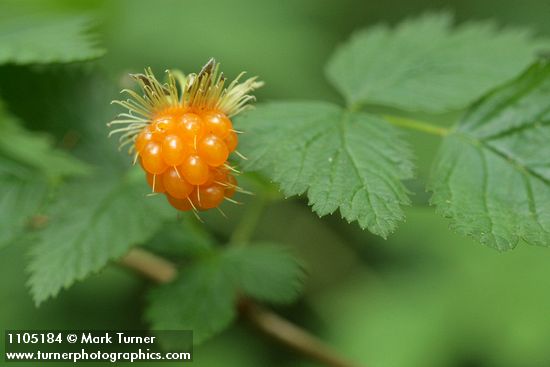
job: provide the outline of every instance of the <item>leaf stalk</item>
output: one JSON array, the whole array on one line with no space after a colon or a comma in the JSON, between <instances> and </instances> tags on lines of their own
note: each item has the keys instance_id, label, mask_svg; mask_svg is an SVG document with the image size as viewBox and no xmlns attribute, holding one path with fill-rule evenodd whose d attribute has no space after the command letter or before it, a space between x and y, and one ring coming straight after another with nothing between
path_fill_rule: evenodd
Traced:
<instances>
[{"instance_id":1,"label":"leaf stalk","mask_svg":"<svg viewBox=\"0 0 550 367\"><path fill-rule=\"evenodd\" d=\"M420 131L426 133L443 137L450 133L450 129L442 127L437 126L427 122L422 121L409 118L402 117L390 115L383 115L384 119L390 123L396 126L413 130Z\"/></svg>"}]
</instances>

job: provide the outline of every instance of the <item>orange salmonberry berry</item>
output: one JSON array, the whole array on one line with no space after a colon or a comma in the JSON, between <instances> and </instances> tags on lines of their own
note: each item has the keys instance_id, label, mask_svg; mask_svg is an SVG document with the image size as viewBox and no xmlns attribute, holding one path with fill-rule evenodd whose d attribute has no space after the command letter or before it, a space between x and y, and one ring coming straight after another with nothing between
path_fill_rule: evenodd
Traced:
<instances>
[{"instance_id":1,"label":"orange salmonberry berry","mask_svg":"<svg viewBox=\"0 0 550 367\"><path fill-rule=\"evenodd\" d=\"M230 118L247 107L246 102L254 98L247 94L262 85L253 78L240 83L235 82L224 88L225 78L220 76L217 65L212 59L199 74L193 74L186 77L181 74L168 73L168 83L164 84L158 81L149 69L145 74L133 75L143 91L142 97L132 91L128 92L134 100L114 102L128 109L129 113L121 114L120 120L115 120L110 124L126 124L126 127L115 129L111 133L123 133L120 139L121 145L131 144L130 151L134 151L146 175L147 182L154 192L164 194L172 206L179 210L205 210L217 207L227 198L232 197L237 189L237 180L228 170L227 160L238 144L238 139Z\"/></svg>"},{"instance_id":2,"label":"orange salmonberry berry","mask_svg":"<svg viewBox=\"0 0 550 367\"><path fill-rule=\"evenodd\" d=\"M203 116L204 121L205 125L204 128L206 132L214 134L218 136L223 139L233 130L232 124L225 114L215 111L207 111Z\"/></svg>"},{"instance_id":3,"label":"orange salmonberry berry","mask_svg":"<svg viewBox=\"0 0 550 367\"><path fill-rule=\"evenodd\" d=\"M137 137L135 143L135 148L137 152L141 152L144 148L149 142L158 140L158 136L152 132L151 133L150 129L147 128L141 132Z\"/></svg>"},{"instance_id":4,"label":"orange salmonberry berry","mask_svg":"<svg viewBox=\"0 0 550 367\"><path fill-rule=\"evenodd\" d=\"M177 128L180 133L192 141L197 138L199 138L202 136L204 129L204 125L202 120L200 116L194 113L185 113L181 115L180 123Z\"/></svg>"},{"instance_id":5,"label":"orange salmonberry berry","mask_svg":"<svg viewBox=\"0 0 550 367\"><path fill-rule=\"evenodd\" d=\"M225 143L222 139L217 136L213 134L209 134L201 140L198 144L197 150L201 157L203 157L207 164L214 167L217 167L223 164L227 159L229 155L229 151Z\"/></svg>"},{"instance_id":6,"label":"orange salmonberry berry","mask_svg":"<svg viewBox=\"0 0 550 367\"><path fill-rule=\"evenodd\" d=\"M172 130L175 126L175 116L174 116L168 112L154 119L152 124L151 126L153 131L155 131L162 134L167 133L167 132Z\"/></svg>"},{"instance_id":7,"label":"orange salmonberry berry","mask_svg":"<svg viewBox=\"0 0 550 367\"><path fill-rule=\"evenodd\" d=\"M194 185L201 185L205 183L208 179L209 175L209 168L205 160L198 155L191 155L178 167L184 178L190 183Z\"/></svg>"},{"instance_id":8,"label":"orange salmonberry berry","mask_svg":"<svg viewBox=\"0 0 550 367\"><path fill-rule=\"evenodd\" d=\"M189 211L195 209L190 199L191 198L179 199L175 198L168 194L166 196L169 203L175 208L182 211Z\"/></svg>"},{"instance_id":9,"label":"orange salmonberry berry","mask_svg":"<svg viewBox=\"0 0 550 367\"><path fill-rule=\"evenodd\" d=\"M163 182L162 177L161 175L157 175L146 172L146 177L147 181L153 192L158 193L163 193L166 191Z\"/></svg>"},{"instance_id":10,"label":"orange salmonberry berry","mask_svg":"<svg viewBox=\"0 0 550 367\"><path fill-rule=\"evenodd\" d=\"M200 186L193 192L191 196L191 200L196 207L201 210L205 210L217 207L224 200L225 196L225 188L218 184L214 183L207 186Z\"/></svg>"},{"instance_id":11,"label":"orange salmonberry berry","mask_svg":"<svg viewBox=\"0 0 550 367\"><path fill-rule=\"evenodd\" d=\"M225 143L227 148L228 148L229 153L234 152L238 144L238 137L235 131L230 131L230 133L228 134L224 140Z\"/></svg>"},{"instance_id":12,"label":"orange salmonberry berry","mask_svg":"<svg viewBox=\"0 0 550 367\"><path fill-rule=\"evenodd\" d=\"M162 153L162 147L160 143L153 141L149 141L145 146L139 154L141 158L141 162L144 169L148 172L154 174L159 174L164 172L168 167L163 158Z\"/></svg>"},{"instance_id":13,"label":"orange salmonberry berry","mask_svg":"<svg viewBox=\"0 0 550 367\"><path fill-rule=\"evenodd\" d=\"M226 186L225 195L226 197L230 198L235 194L237 187L237 181L234 176L230 175L227 175L227 178L225 182Z\"/></svg>"},{"instance_id":14,"label":"orange salmonberry berry","mask_svg":"<svg viewBox=\"0 0 550 367\"><path fill-rule=\"evenodd\" d=\"M212 169L210 173L210 180L204 185L208 184L217 183L224 183L228 178L228 169L224 167L217 167Z\"/></svg>"},{"instance_id":15,"label":"orange salmonberry berry","mask_svg":"<svg viewBox=\"0 0 550 367\"><path fill-rule=\"evenodd\" d=\"M158 117L136 137L135 146L142 167L145 171L149 185L155 193L164 193L172 206L180 210L190 210L194 209L204 210L216 207L222 202L224 198L234 196L236 185L236 180L223 165L227 162L230 151L235 149L237 141L236 135L233 130L227 132L225 139L217 134L232 126L228 118L221 113L208 111L203 114L187 112L180 109L172 109L163 113ZM223 122L226 118L230 123ZM211 122L207 128L207 121Z\"/></svg>"},{"instance_id":16,"label":"orange salmonberry berry","mask_svg":"<svg viewBox=\"0 0 550 367\"><path fill-rule=\"evenodd\" d=\"M194 186L183 178L183 177L178 171L176 167L172 167L162 174L162 181L165 189L167 193L175 198L182 199L187 198L194 188Z\"/></svg>"},{"instance_id":17,"label":"orange salmonberry berry","mask_svg":"<svg viewBox=\"0 0 550 367\"><path fill-rule=\"evenodd\" d=\"M186 143L184 139L176 134L172 133L164 137L162 144L162 156L166 164L170 166L176 166L184 162L186 158L190 155L191 149Z\"/></svg>"}]
</instances>

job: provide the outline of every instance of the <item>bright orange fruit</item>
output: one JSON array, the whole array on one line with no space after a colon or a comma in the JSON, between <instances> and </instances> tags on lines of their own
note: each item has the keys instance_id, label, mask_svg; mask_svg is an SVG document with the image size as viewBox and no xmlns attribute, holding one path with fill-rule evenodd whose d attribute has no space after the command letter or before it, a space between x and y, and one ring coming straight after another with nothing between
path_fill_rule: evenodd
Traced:
<instances>
[{"instance_id":1,"label":"bright orange fruit","mask_svg":"<svg viewBox=\"0 0 550 367\"><path fill-rule=\"evenodd\" d=\"M164 193L172 206L180 210L190 210L194 209L205 210L219 206L224 199L233 195L236 187L236 179L224 168L231 150L235 149L237 140L230 119L222 113L209 111L201 113L191 113L184 110L171 108L158 114L159 116L136 137L135 147L149 184L155 193Z\"/></svg>"},{"instance_id":2,"label":"bright orange fruit","mask_svg":"<svg viewBox=\"0 0 550 367\"><path fill-rule=\"evenodd\" d=\"M241 82L237 80L227 85L219 70L219 66L212 58L199 73L186 76L179 72L169 71L167 83L160 83L149 68L144 73L132 75L143 91L142 96L133 91L124 90L132 97L124 101L113 101L128 110L108 125L124 126L113 130L110 134L121 133L120 141L122 146L130 144L130 152L136 153L135 160L139 162L146 174L146 179L153 192L164 194L172 206L179 210L205 210L218 207L226 198L230 198L238 188L236 179L228 170L228 160L230 153L234 152L238 144L238 139L230 118L248 107L246 103L253 99L248 93L263 85L254 77Z\"/></svg>"}]
</instances>

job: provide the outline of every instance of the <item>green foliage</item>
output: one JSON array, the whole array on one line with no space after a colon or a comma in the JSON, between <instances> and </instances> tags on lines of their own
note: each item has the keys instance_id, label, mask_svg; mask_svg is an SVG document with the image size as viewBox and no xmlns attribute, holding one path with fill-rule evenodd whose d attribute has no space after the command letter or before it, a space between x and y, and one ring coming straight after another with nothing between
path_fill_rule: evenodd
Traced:
<instances>
[{"instance_id":1,"label":"green foliage","mask_svg":"<svg viewBox=\"0 0 550 367\"><path fill-rule=\"evenodd\" d=\"M238 291L241 290L246 294L259 299L278 303L290 301L296 297L301 287L303 275L302 269L296 260L283 250L272 245L253 244L249 247L241 248L232 248L219 252L212 252L184 268L174 282L156 288L150 292L150 304L146 315L155 330L193 330L194 343L199 344L225 329L234 320Z\"/></svg>"},{"instance_id":2,"label":"green foliage","mask_svg":"<svg viewBox=\"0 0 550 367\"><path fill-rule=\"evenodd\" d=\"M87 60L101 56L105 51L97 46L96 37L88 32L92 20L86 16L44 14L44 13L11 14L5 5L0 10L5 13L0 16L0 63L30 64L35 63L61 63Z\"/></svg>"},{"instance_id":3,"label":"green foliage","mask_svg":"<svg viewBox=\"0 0 550 367\"><path fill-rule=\"evenodd\" d=\"M0 190L2 194L0 198L0 248L15 242L30 225L31 218L36 215L45 202L53 182L58 181L61 176L80 175L88 173L89 169L87 165L66 153L54 148L48 136L25 130L17 119L6 111L0 101L0 152Z\"/></svg>"},{"instance_id":4,"label":"green foliage","mask_svg":"<svg viewBox=\"0 0 550 367\"><path fill-rule=\"evenodd\" d=\"M550 65L546 60L535 64L517 79L495 90L472 107L451 134L445 139L433 171L430 187L434 192L432 200L443 215L453 219L453 227L461 233L473 236L483 243L501 250L513 248L521 238L531 244L548 246L550 241L550 125Z\"/></svg>"},{"instance_id":5,"label":"green foliage","mask_svg":"<svg viewBox=\"0 0 550 367\"><path fill-rule=\"evenodd\" d=\"M2 194L0 202L0 248L17 240L29 225L31 219L45 203L52 183L58 181L61 176L82 175L90 172L90 167L60 150L54 148L52 139L45 134L26 130L17 119L8 113L0 100L0 187ZM28 16L17 16L10 13L4 5L0 17L0 63L13 62L19 63L38 62L58 62L88 58L101 53L98 49L93 48L88 36L80 35L86 24L84 18L69 18ZM78 43L78 47L69 47L72 43Z\"/></svg>"},{"instance_id":6,"label":"green foliage","mask_svg":"<svg viewBox=\"0 0 550 367\"><path fill-rule=\"evenodd\" d=\"M460 109L486 92L496 84L513 77L529 64L542 43L534 40L527 31L518 29L498 29L492 21L470 22L453 28L452 15L445 13L427 15L400 23L393 29L383 26L369 28L354 35L349 42L339 48L327 65L327 76L332 83L345 97L349 105L378 104L408 110L419 110L429 112L442 112L452 109Z\"/></svg>"},{"instance_id":7,"label":"green foliage","mask_svg":"<svg viewBox=\"0 0 550 367\"><path fill-rule=\"evenodd\" d=\"M410 202L402 181L412 178L411 153L390 123L438 134L446 130L417 121L388 119L357 111L361 108L376 105L392 108L438 113L461 108L499 82L510 78L526 66L542 43L532 39L528 32L517 30L499 30L490 22L467 23L453 29L451 16L442 12L403 22L393 30L383 27L370 28L358 34L336 52L327 66L327 77L345 97L348 105L346 109L320 102L267 104L259 107L239 121L239 128L249 133L242 140L242 151L252 159L243 162L245 169L260 170L280 185L285 196L306 194L314 211L323 216L339 209L344 219L358 222L360 226L385 238L404 217L401 206ZM549 135L544 125L548 95L544 67L539 65L515 86L507 87L499 94L491 94L474 107L445 141L429 186L435 193L433 199L444 215L454 218L453 225L459 232L473 236L483 243L501 249L512 248L521 238L530 243L546 245L550 242L550 218L545 215L549 195L545 141Z\"/></svg>"},{"instance_id":8,"label":"green foliage","mask_svg":"<svg viewBox=\"0 0 550 367\"><path fill-rule=\"evenodd\" d=\"M130 247L146 240L158 230L164 221L175 215L161 199L144 197L147 190L141 175L128 174L123 178L99 177L88 180L77 180L66 185L60 191L56 199L47 210L48 224L46 228L38 233L38 239L31 249L31 259L28 269L30 273L29 285L34 299L37 305L51 296L55 296L61 288L65 288L104 267L108 261L123 255Z\"/></svg>"},{"instance_id":9,"label":"green foliage","mask_svg":"<svg viewBox=\"0 0 550 367\"><path fill-rule=\"evenodd\" d=\"M287 310L304 325L311 325L355 361L378 366L420 365L425 367L450 365L547 366L549 332L544 323L550 301L543 293L549 279L543 249L523 246L517 253L498 255L447 232L446 224L426 208L405 208L413 191L416 203L426 203L421 174L436 157L429 185L436 205L458 231L499 249L511 248L520 241L547 246L550 242L548 175L548 66L540 62L521 78L494 91L475 104L445 139L437 157L433 148L439 139L413 134L403 137L394 124L438 134L447 130L445 125L428 127L413 116L435 121L441 116L423 115L460 109L522 70L530 61L540 43L524 30L499 29L490 21L454 24L449 14L431 14L390 27L374 27L356 34L334 54L325 70L328 78L344 98L346 107L320 102L274 103L262 105L238 121L242 151L249 159L243 170L260 170L265 176L247 176L277 182L285 195L304 195L319 216L339 211L344 218L385 237L408 215L402 230L386 242L334 218L319 221L299 202L271 203L255 235L294 245L313 271L306 305L322 316L323 324L296 309ZM172 66L191 72L209 55L217 56L230 76L244 68L267 82L258 95L260 101L278 97L336 99L319 73L323 58L347 30L384 17L383 8L367 2L344 2L310 11L311 4L267 4L246 0L239 3L188 2L167 7L144 1L98 2L55 2L55 7L99 8L113 20L100 29L113 52L99 70L76 68L86 74L83 79L61 65L42 67L2 66L0 89L10 104L36 130L79 137L71 151L98 166L90 169L41 133L28 131L2 110L0 116L0 247L15 242L26 232L39 239L31 245L30 286L37 303L99 270L106 270L40 309L34 309L22 291L24 242L2 249L0 291L1 320L19 328L24 324L58 328L139 327L139 307L128 310L144 287L140 279L119 268L103 269L134 245L142 245L182 267L178 279L151 291L147 317L156 329L194 329L196 343L217 334L234 320L241 295L276 304L291 302L302 291L303 270L297 260L279 246L254 244L244 247L220 248L250 205L226 207L227 219L214 212L202 214L205 224L177 213L159 198L148 198L143 176L118 177L120 168L132 159L111 151L104 124L110 99L127 80L119 76L151 64L157 71ZM39 64L86 60L100 55L88 18L46 13L22 16L4 11L0 4L0 63ZM296 365L295 357L272 352L251 332L238 328L200 349L200 364L219 365L218 355L225 365ZM170 34L176 34L185 23L185 36L202 42L187 42L185 47L174 47ZM418 180L412 180L413 162L410 145L422 159L416 159ZM233 19L232 37L221 37L228 18ZM467 6L461 7L460 19L474 19ZM259 184L250 190L275 201ZM387 7L388 20L398 17L395 8ZM66 176L89 176L65 183ZM82 317L109 313L108 319ZM248 190L246 177L238 182ZM418 7L409 3L402 12ZM281 61L281 52L292 56Z\"/></svg>"},{"instance_id":10,"label":"green foliage","mask_svg":"<svg viewBox=\"0 0 550 367\"><path fill-rule=\"evenodd\" d=\"M76 159L64 152L53 148L53 143L50 137L44 134L25 130L15 118L7 113L0 103L0 130L3 132L0 135L0 154L5 156L20 163L36 169L50 178L55 178L66 175L82 175L90 172L90 168L83 162Z\"/></svg>"},{"instance_id":11,"label":"green foliage","mask_svg":"<svg viewBox=\"0 0 550 367\"><path fill-rule=\"evenodd\" d=\"M159 287L150 293L150 304L145 317L151 322L153 330L193 330L193 342L198 344L225 329L235 317L235 311L236 293L234 287L234 275L226 265L222 256L212 256L196 263L180 272L178 279L173 283Z\"/></svg>"},{"instance_id":12,"label":"green foliage","mask_svg":"<svg viewBox=\"0 0 550 367\"><path fill-rule=\"evenodd\" d=\"M319 102L289 102L262 105L238 121L238 127L247 133L240 148L250 159L244 162L245 170L260 170L281 185L281 189L287 196L307 193L310 204L319 215L331 214L339 208L343 218L351 222L357 220L362 228L367 228L372 232L385 237L395 229L397 222L403 219L401 205L410 203L401 180L412 178L412 167L410 152L394 127L375 115L356 112L348 112L335 105Z\"/></svg>"},{"instance_id":13,"label":"green foliage","mask_svg":"<svg viewBox=\"0 0 550 367\"><path fill-rule=\"evenodd\" d=\"M37 175L27 168L5 159L0 156L0 201L0 248L6 246L15 242L30 225L31 218L35 215L43 204L48 194L48 184L44 177L34 177Z\"/></svg>"},{"instance_id":14,"label":"green foliage","mask_svg":"<svg viewBox=\"0 0 550 367\"><path fill-rule=\"evenodd\" d=\"M256 244L253 246L236 248L228 251L229 260L237 270L236 274L238 277L237 281L245 294L260 300L275 303L288 303L294 301L301 292L303 284L304 273L303 268L296 258L286 250L280 246L265 244Z\"/></svg>"},{"instance_id":15,"label":"green foliage","mask_svg":"<svg viewBox=\"0 0 550 367\"><path fill-rule=\"evenodd\" d=\"M169 258L186 258L199 256L210 251L215 244L215 240L211 236L192 216L185 216L180 220L176 218L165 223L155 236L151 238L148 242L144 244L144 247Z\"/></svg>"},{"instance_id":16,"label":"green foliage","mask_svg":"<svg viewBox=\"0 0 550 367\"><path fill-rule=\"evenodd\" d=\"M121 254L134 242L150 234L157 228L162 213L152 203L144 204L155 216L150 225L144 226L147 217L132 195L137 192L136 185L127 178L119 185L113 180L95 179L75 181L61 188L52 206L45 211L46 228L38 233L38 238L31 249L30 280L31 291L37 304L90 273L97 270L111 258ZM13 242L29 225L30 220L44 205L52 183L59 184L62 176L84 175L91 173L89 166L59 150L53 149L53 141L46 135L26 130L0 106L0 156L1 160L0 183L3 194L0 204L2 234L0 238L0 246ZM88 33L92 19L82 16L54 15L38 12L22 12L7 3L2 5L0 19L0 63L28 64L33 63L56 63L82 61L100 56L105 52L98 47L94 36Z\"/></svg>"},{"instance_id":17,"label":"green foliage","mask_svg":"<svg viewBox=\"0 0 550 367\"><path fill-rule=\"evenodd\" d=\"M367 362L378 367L415 366L432 367L468 365L473 360L473 365L501 367L537 367L547 365L550 358L548 343L550 332L546 323L550 306L550 294L545 291L550 285L550 269L548 265L548 249L534 246L520 246L512 252L498 254L490 248L483 247L449 231L447 221L434 215L431 207L406 208L407 220L397 232L386 241L374 244L387 261L374 268L363 268L336 286L308 299L324 322L325 339L334 341L334 346L354 360Z\"/></svg>"}]
</instances>

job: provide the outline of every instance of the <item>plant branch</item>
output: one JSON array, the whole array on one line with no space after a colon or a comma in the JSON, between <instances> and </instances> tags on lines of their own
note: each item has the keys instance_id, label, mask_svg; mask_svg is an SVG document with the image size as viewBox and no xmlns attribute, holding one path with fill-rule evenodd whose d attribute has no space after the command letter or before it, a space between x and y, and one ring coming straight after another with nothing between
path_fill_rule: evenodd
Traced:
<instances>
[{"instance_id":1,"label":"plant branch","mask_svg":"<svg viewBox=\"0 0 550 367\"><path fill-rule=\"evenodd\" d=\"M408 118L401 117L390 115L384 115L383 117L390 123L397 126L426 133L439 136L446 136L450 131L449 129L437 126L426 122Z\"/></svg>"},{"instance_id":2,"label":"plant branch","mask_svg":"<svg viewBox=\"0 0 550 367\"><path fill-rule=\"evenodd\" d=\"M260 330L290 348L329 367L358 367L345 360L320 340L306 331L268 310L247 299L243 299L240 303L239 310L242 316L246 318ZM171 262L144 249L133 248L121 260L121 264L138 272L159 283L168 283L177 276L177 266Z\"/></svg>"},{"instance_id":3,"label":"plant branch","mask_svg":"<svg viewBox=\"0 0 550 367\"><path fill-rule=\"evenodd\" d=\"M139 248L132 248L120 261L121 264L138 272L159 283L167 283L173 280L177 275L177 270L176 265L169 261L146 250Z\"/></svg>"},{"instance_id":4,"label":"plant branch","mask_svg":"<svg viewBox=\"0 0 550 367\"><path fill-rule=\"evenodd\" d=\"M241 302L240 312L262 332L294 350L299 352L304 355L325 365L333 367L354 367L355 365L341 357L321 341L296 325L259 305L247 300Z\"/></svg>"}]
</instances>

